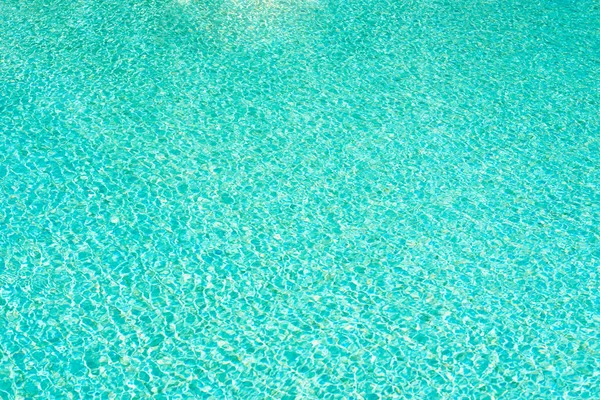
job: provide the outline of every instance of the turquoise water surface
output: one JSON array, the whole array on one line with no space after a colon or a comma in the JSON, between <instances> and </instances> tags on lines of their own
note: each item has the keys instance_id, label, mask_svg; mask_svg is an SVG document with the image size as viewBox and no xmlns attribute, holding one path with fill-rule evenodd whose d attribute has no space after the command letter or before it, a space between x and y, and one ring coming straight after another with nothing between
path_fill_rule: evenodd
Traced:
<instances>
[{"instance_id":1,"label":"turquoise water surface","mask_svg":"<svg viewBox=\"0 0 600 400\"><path fill-rule=\"evenodd\" d=\"M600 399L600 3L596 0L347 0L124 0L120 1L0 0L0 399Z\"/></svg>"}]
</instances>

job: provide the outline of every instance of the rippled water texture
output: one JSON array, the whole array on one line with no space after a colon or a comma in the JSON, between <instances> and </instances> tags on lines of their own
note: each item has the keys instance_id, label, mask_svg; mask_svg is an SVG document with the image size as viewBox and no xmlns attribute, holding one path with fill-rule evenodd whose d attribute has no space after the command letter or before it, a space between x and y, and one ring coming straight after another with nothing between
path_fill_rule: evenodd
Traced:
<instances>
[{"instance_id":1,"label":"rippled water texture","mask_svg":"<svg viewBox=\"0 0 600 400\"><path fill-rule=\"evenodd\" d=\"M126 0L120 1L0 0L0 398L5 399L437 399L600 399L600 3L596 0L409 0Z\"/></svg>"}]
</instances>

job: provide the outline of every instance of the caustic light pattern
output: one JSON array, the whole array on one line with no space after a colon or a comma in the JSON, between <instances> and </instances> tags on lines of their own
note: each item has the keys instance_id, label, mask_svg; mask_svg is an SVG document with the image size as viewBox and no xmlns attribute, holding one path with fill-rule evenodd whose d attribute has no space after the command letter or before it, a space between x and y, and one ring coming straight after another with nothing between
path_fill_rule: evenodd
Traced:
<instances>
[{"instance_id":1,"label":"caustic light pattern","mask_svg":"<svg viewBox=\"0 0 600 400\"><path fill-rule=\"evenodd\" d=\"M592 0L407 0L126 0L122 1L0 0L0 398L5 399L566 399L600 399L600 92L600 4Z\"/></svg>"}]
</instances>

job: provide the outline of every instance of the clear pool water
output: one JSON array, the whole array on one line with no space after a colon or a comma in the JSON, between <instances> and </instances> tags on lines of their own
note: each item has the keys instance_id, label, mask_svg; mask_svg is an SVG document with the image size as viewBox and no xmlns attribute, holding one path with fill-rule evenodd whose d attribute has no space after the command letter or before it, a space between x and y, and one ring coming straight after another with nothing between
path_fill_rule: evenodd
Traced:
<instances>
[{"instance_id":1,"label":"clear pool water","mask_svg":"<svg viewBox=\"0 0 600 400\"><path fill-rule=\"evenodd\" d=\"M120 1L0 0L0 398L5 399L437 399L600 399L600 5L598 1L440 0L126 0Z\"/></svg>"}]
</instances>

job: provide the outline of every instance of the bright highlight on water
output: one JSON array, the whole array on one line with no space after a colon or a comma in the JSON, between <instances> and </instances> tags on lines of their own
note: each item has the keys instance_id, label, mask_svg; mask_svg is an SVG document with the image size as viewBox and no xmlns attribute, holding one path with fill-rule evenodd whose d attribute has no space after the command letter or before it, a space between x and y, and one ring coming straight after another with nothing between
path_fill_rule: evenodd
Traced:
<instances>
[{"instance_id":1,"label":"bright highlight on water","mask_svg":"<svg viewBox=\"0 0 600 400\"><path fill-rule=\"evenodd\" d=\"M600 4L593 0L342 1L338 0L126 0L122 1L0 0L0 399L600 399Z\"/></svg>"}]
</instances>

